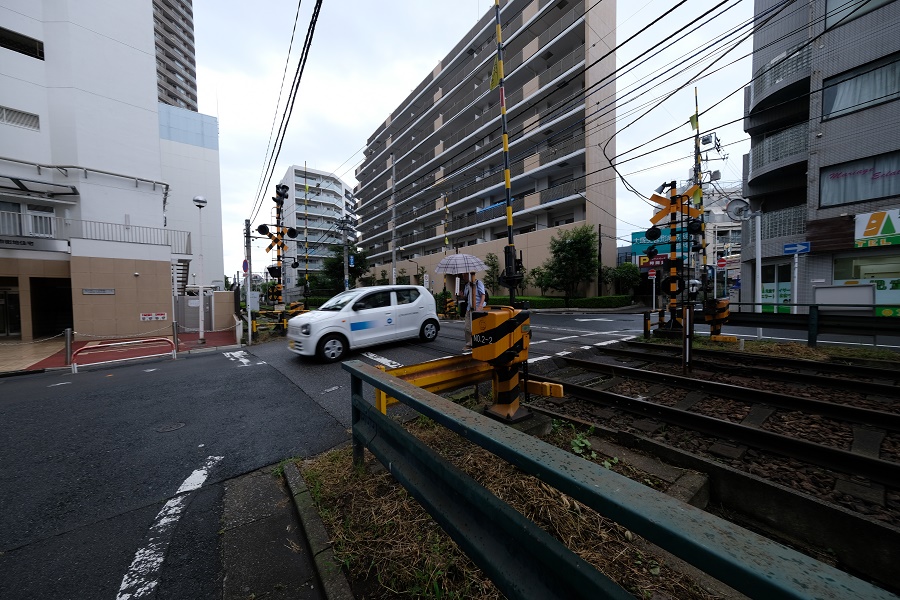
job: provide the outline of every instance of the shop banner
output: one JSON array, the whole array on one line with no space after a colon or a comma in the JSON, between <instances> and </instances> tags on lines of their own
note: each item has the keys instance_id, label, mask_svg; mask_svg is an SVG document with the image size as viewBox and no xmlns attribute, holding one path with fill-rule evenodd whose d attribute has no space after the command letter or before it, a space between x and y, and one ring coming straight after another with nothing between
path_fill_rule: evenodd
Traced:
<instances>
[{"instance_id":1,"label":"shop banner","mask_svg":"<svg viewBox=\"0 0 900 600\"><path fill-rule=\"evenodd\" d=\"M859 214L855 216L855 248L865 248L896 245L900 245L900 208L870 213Z\"/></svg>"}]
</instances>

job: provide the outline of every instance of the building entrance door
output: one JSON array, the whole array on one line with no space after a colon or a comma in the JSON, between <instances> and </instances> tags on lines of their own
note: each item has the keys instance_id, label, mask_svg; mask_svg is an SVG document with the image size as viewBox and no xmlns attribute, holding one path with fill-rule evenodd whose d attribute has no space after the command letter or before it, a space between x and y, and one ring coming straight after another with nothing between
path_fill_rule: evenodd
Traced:
<instances>
[{"instance_id":1,"label":"building entrance door","mask_svg":"<svg viewBox=\"0 0 900 600\"><path fill-rule=\"evenodd\" d=\"M0 291L0 336L7 337L21 335L21 326L19 296L18 291Z\"/></svg>"}]
</instances>

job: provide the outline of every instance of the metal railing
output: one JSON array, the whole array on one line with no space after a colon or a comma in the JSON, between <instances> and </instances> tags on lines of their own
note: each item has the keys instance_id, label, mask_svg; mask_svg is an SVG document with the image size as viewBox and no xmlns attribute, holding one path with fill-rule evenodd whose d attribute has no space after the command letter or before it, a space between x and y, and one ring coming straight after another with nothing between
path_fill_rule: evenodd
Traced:
<instances>
[{"instance_id":1,"label":"metal railing","mask_svg":"<svg viewBox=\"0 0 900 600\"><path fill-rule=\"evenodd\" d=\"M170 246L173 254L191 254L191 232L160 228L72 219L42 215L25 214L9 212L0 212L0 234L29 237L37 237L61 240L84 239Z\"/></svg>"},{"instance_id":2,"label":"metal railing","mask_svg":"<svg viewBox=\"0 0 900 600\"><path fill-rule=\"evenodd\" d=\"M591 508L751 598L779 598L888 599L896 596L832 567L503 424L356 360L342 363L351 376L353 459L357 467L364 463L364 449L368 449L413 496L507 597L628 598L633 597L558 541L429 448L380 411L362 395L365 382L554 488Z\"/></svg>"},{"instance_id":3,"label":"metal railing","mask_svg":"<svg viewBox=\"0 0 900 600\"><path fill-rule=\"evenodd\" d=\"M732 303L726 326L778 329L808 330L807 345L816 348L819 335L827 334L872 336L877 342L877 336L900 336L900 316L876 316L879 305L830 305L780 304L762 303L762 312L752 312L760 305L752 303ZM800 314L779 311L790 311L795 307ZM886 307L893 310L897 307Z\"/></svg>"}]
</instances>

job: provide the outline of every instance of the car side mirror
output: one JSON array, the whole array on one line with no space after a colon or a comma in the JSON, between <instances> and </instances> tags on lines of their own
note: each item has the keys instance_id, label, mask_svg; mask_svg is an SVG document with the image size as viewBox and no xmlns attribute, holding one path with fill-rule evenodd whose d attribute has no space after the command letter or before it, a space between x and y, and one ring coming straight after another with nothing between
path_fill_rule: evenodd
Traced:
<instances>
[{"instance_id":1,"label":"car side mirror","mask_svg":"<svg viewBox=\"0 0 900 600\"><path fill-rule=\"evenodd\" d=\"M366 304L362 302L357 302L353 304L352 308L354 311L358 311L362 310L366 308Z\"/></svg>"}]
</instances>

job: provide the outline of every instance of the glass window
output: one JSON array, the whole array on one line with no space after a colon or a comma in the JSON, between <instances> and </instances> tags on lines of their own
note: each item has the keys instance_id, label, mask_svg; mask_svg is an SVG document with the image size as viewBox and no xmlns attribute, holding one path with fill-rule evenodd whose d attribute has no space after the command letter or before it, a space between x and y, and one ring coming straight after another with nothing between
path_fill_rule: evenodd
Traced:
<instances>
[{"instance_id":1,"label":"glass window","mask_svg":"<svg viewBox=\"0 0 900 600\"><path fill-rule=\"evenodd\" d=\"M900 195L900 151L885 154L822 168L820 172L820 207L834 206Z\"/></svg>"},{"instance_id":2,"label":"glass window","mask_svg":"<svg viewBox=\"0 0 900 600\"><path fill-rule=\"evenodd\" d=\"M823 92L823 118L833 118L872 106L900 98L900 55L896 54L857 68L847 73L825 80Z\"/></svg>"},{"instance_id":3,"label":"glass window","mask_svg":"<svg viewBox=\"0 0 900 600\"><path fill-rule=\"evenodd\" d=\"M827 0L826 5L826 29L847 22L892 2L894 0Z\"/></svg>"},{"instance_id":4,"label":"glass window","mask_svg":"<svg viewBox=\"0 0 900 600\"><path fill-rule=\"evenodd\" d=\"M377 292L367 295L359 301L364 304L364 309L391 307L391 293L388 291L383 291L381 292Z\"/></svg>"},{"instance_id":5,"label":"glass window","mask_svg":"<svg viewBox=\"0 0 900 600\"><path fill-rule=\"evenodd\" d=\"M412 289L407 289L403 290L397 290L397 304L409 304L414 302L419 296L418 290Z\"/></svg>"}]
</instances>

